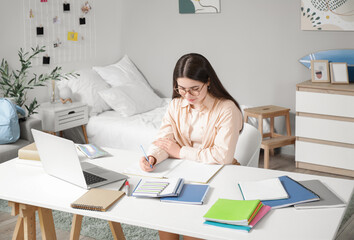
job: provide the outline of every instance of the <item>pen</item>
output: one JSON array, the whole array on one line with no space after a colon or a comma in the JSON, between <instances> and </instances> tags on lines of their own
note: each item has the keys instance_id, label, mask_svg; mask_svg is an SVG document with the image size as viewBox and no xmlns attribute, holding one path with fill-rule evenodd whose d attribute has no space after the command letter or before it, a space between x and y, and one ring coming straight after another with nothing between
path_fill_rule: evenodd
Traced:
<instances>
[{"instance_id":1,"label":"pen","mask_svg":"<svg viewBox=\"0 0 354 240\"><path fill-rule=\"evenodd\" d=\"M149 161L144 149L142 145L140 145L141 148L143 152L148 163L149 163ZM153 167L150 163L150 167L153 168Z\"/></svg>"},{"instance_id":2,"label":"pen","mask_svg":"<svg viewBox=\"0 0 354 240\"><path fill-rule=\"evenodd\" d=\"M129 195L129 190L130 186L128 180L125 182L125 193L128 197Z\"/></svg>"}]
</instances>

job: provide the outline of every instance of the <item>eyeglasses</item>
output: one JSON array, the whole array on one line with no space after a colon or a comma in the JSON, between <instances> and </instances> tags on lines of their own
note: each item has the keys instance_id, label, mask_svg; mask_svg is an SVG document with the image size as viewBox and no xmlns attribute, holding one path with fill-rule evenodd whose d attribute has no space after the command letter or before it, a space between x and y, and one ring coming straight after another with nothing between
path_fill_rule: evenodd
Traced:
<instances>
[{"instance_id":1,"label":"eyeglasses","mask_svg":"<svg viewBox=\"0 0 354 240\"><path fill-rule=\"evenodd\" d=\"M195 96L199 96L201 91L202 91L203 88L206 83L205 83L200 87L193 87L188 89L181 87L174 88L174 91L179 94L183 96L187 94L187 91L190 95Z\"/></svg>"}]
</instances>

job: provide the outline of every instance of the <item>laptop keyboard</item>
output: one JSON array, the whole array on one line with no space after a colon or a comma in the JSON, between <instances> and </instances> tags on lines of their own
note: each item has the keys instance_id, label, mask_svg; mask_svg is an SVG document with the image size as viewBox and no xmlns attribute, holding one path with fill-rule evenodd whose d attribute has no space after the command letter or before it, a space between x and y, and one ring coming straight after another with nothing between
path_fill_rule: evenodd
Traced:
<instances>
[{"instance_id":1,"label":"laptop keyboard","mask_svg":"<svg viewBox=\"0 0 354 240\"><path fill-rule=\"evenodd\" d=\"M103 178L93 174L89 173L85 171L83 171L84 175L87 185L89 185L100 182L107 180L108 179Z\"/></svg>"}]
</instances>

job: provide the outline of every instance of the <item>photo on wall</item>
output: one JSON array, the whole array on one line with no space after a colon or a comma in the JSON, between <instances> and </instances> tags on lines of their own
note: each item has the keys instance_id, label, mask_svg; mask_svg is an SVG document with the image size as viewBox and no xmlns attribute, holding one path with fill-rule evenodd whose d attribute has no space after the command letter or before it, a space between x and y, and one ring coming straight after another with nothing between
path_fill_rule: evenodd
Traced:
<instances>
[{"instance_id":1,"label":"photo on wall","mask_svg":"<svg viewBox=\"0 0 354 240\"><path fill-rule=\"evenodd\" d=\"M179 13L182 14L193 14L212 13L220 13L220 0L178 0L179 2Z\"/></svg>"}]
</instances>

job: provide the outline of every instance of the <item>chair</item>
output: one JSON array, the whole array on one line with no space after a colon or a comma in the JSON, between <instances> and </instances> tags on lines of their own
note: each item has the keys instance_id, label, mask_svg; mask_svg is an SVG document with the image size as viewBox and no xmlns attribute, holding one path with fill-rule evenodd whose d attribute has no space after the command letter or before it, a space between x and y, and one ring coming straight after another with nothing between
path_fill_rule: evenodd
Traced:
<instances>
[{"instance_id":1,"label":"chair","mask_svg":"<svg viewBox=\"0 0 354 240\"><path fill-rule=\"evenodd\" d=\"M33 135L32 137L31 129L34 128L40 130L42 129L41 122L41 120L34 118L29 117L26 121L20 121L20 138L14 143L8 144L4 144L0 145L0 163L4 162L11 159L16 158L18 155L18 150L23 147L33 142L34 142Z\"/></svg>"},{"instance_id":2,"label":"chair","mask_svg":"<svg viewBox=\"0 0 354 240\"><path fill-rule=\"evenodd\" d=\"M237 160L242 166L257 167L258 167L259 160L260 148L262 140L262 137L260 133L256 128L251 125L247 123L244 123L244 127L242 132L239 137L236 147L235 155L234 156Z\"/></svg>"}]
</instances>

